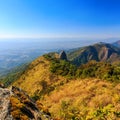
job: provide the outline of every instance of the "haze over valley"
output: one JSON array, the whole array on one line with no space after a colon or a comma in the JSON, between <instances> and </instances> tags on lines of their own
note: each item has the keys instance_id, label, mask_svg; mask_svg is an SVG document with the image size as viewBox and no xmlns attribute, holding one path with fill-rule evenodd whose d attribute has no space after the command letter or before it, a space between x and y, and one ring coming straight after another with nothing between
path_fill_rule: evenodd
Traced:
<instances>
[{"instance_id":1,"label":"haze over valley","mask_svg":"<svg viewBox=\"0 0 120 120\"><path fill-rule=\"evenodd\" d=\"M1 75L6 73L11 69L26 63L28 63L35 59L36 58L46 53L53 52L60 52L61 50L65 50L67 51L72 49L81 47L92 44L102 41L106 41L104 40L87 40L83 39L83 40L79 38L67 38L65 39L61 38L47 39L43 38L43 39L10 39L0 40L0 73ZM108 42L112 42L113 40L109 39Z\"/></svg>"}]
</instances>

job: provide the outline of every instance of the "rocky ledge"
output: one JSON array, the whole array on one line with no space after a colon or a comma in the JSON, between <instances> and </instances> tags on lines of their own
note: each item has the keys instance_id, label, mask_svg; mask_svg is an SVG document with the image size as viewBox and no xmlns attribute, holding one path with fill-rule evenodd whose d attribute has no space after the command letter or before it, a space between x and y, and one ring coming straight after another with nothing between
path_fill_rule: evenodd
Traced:
<instances>
[{"instance_id":1,"label":"rocky ledge","mask_svg":"<svg viewBox=\"0 0 120 120\"><path fill-rule=\"evenodd\" d=\"M16 87L13 86L9 89L2 87L0 87L0 120L52 120L51 116L50 118L50 113L45 113L41 111L43 110L40 110L34 102L25 92L20 89Z\"/></svg>"}]
</instances>

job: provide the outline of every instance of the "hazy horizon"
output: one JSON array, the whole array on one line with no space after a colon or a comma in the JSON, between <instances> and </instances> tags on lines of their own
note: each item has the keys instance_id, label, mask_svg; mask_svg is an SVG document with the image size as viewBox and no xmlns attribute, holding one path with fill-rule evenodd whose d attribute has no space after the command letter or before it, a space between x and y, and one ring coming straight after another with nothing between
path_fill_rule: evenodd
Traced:
<instances>
[{"instance_id":1,"label":"hazy horizon","mask_svg":"<svg viewBox=\"0 0 120 120\"><path fill-rule=\"evenodd\" d=\"M72 38L48 38L34 39L30 39L27 38L23 39L0 39L0 49L1 47L0 51L3 50L12 50L17 49L15 50L20 49L18 50L23 49L34 49L39 48L39 50L41 46L41 49L59 49L57 50L62 49L71 49L79 47L81 47L93 44L100 42L104 42L109 43L115 42L120 39L119 38L115 38L103 39L88 39Z\"/></svg>"}]
</instances>

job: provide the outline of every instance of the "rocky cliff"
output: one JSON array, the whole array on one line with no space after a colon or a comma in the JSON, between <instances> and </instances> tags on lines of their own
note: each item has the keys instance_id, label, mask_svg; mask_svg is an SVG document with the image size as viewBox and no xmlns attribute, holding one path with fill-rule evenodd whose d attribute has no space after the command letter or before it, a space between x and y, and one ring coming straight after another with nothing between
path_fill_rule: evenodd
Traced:
<instances>
[{"instance_id":1,"label":"rocky cliff","mask_svg":"<svg viewBox=\"0 0 120 120\"><path fill-rule=\"evenodd\" d=\"M52 120L50 116L50 113L48 112L46 113L39 109L35 103L33 101L25 92L20 89L16 87L13 86L9 89L0 87L0 120Z\"/></svg>"},{"instance_id":2,"label":"rocky cliff","mask_svg":"<svg viewBox=\"0 0 120 120\"><path fill-rule=\"evenodd\" d=\"M10 99L9 99L11 94L10 91L10 90L2 88L0 88L0 120L13 120L12 116L10 114Z\"/></svg>"}]
</instances>

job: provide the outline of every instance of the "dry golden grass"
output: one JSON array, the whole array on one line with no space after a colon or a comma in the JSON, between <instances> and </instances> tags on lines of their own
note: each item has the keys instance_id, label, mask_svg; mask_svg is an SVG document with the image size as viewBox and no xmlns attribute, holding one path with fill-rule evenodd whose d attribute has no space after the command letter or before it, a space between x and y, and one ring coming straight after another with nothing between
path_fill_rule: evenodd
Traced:
<instances>
[{"instance_id":1,"label":"dry golden grass","mask_svg":"<svg viewBox=\"0 0 120 120\"><path fill-rule=\"evenodd\" d=\"M44 57L40 57L34 61L30 64L29 69L14 83L13 84L13 85L23 89L25 91L30 95L33 95L36 91L40 91L42 88L40 84L40 83L42 80L46 81L48 85L54 84L52 83L58 84L61 82L59 81L64 81L67 79L60 76L57 76L53 74L49 71L50 61L46 60Z\"/></svg>"},{"instance_id":2,"label":"dry golden grass","mask_svg":"<svg viewBox=\"0 0 120 120\"><path fill-rule=\"evenodd\" d=\"M57 119L70 119L75 116L84 120L101 120L101 118L92 118L93 116L93 112L94 114L97 110L102 108L105 112L110 109L110 118L106 115L108 118L108 120L112 118L113 119L115 119L120 120L112 113L115 113L111 111L119 112L120 110L120 84L115 85L107 81L96 79L82 79L72 80L68 82L66 78L52 74L49 70L50 62L43 57L40 57L34 61L30 64L29 69L13 84L16 86L21 88L26 91L29 95L33 95L37 91L41 91L42 87L40 83L41 83L42 80L46 81L48 85L52 85L56 86L55 88L49 95L45 94L42 99L37 101L37 103L41 103L45 106L45 111L47 111L46 106L52 115L52 117L54 117ZM59 85L61 84L59 83L65 83L63 84ZM38 107L42 107L44 106L40 106ZM103 120L106 119L105 117Z\"/></svg>"},{"instance_id":3,"label":"dry golden grass","mask_svg":"<svg viewBox=\"0 0 120 120\"><path fill-rule=\"evenodd\" d=\"M65 101L69 103L69 107L73 107L78 109L80 115L87 116L92 113L90 112L92 111L93 113L96 109L101 108L103 108L111 104L112 105L113 105L115 110L118 111L120 111L120 93L118 89L120 87L118 87L119 85L116 86L109 82L96 79L87 79L83 80L75 80L68 83L64 85L59 87L59 89L53 91L49 96L47 94L45 97L41 102L45 105L48 106L49 110L52 114L54 117L59 118L62 116L59 114L61 109L61 104L64 100Z\"/></svg>"},{"instance_id":4,"label":"dry golden grass","mask_svg":"<svg viewBox=\"0 0 120 120\"><path fill-rule=\"evenodd\" d=\"M25 105L22 103L16 98L12 96L10 99L11 105L11 114L15 120L16 119L27 120L29 119L26 115L22 113L20 109Z\"/></svg>"}]
</instances>

